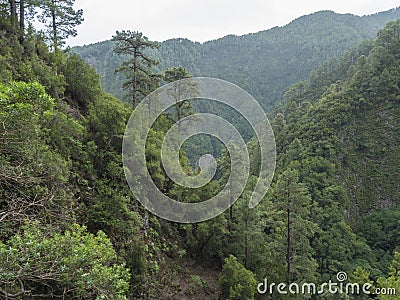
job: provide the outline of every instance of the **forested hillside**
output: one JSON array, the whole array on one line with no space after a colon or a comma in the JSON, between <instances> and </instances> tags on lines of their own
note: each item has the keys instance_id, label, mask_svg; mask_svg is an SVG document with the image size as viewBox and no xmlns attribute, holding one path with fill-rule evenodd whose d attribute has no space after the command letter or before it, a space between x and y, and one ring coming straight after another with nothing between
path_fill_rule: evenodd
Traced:
<instances>
[{"instance_id":1,"label":"forested hillside","mask_svg":"<svg viewBox=\"0 0 400 300\"><path fill-rule=\"evenodd\" d=\"M389 21L400 17L400 9L397 9L368 16L360 17L348 14L341 15L330 11L324 11L301 17L285 26L242 36L231 35L220 39L207 42L202 44L181 38L169 40L162 43L158 51L152 54L160 61L159 69L163 70L170 67L182 65L194 76L205 76L225 79L242 87L252 94L262 105L264 109L271 111L276 103L281 100L284 92L295 82L306 79L311 71L323 62L335 56L339 57L348 49L361 43L363 39L373 38L380 29ZM113 42L106 41L96 44L73 48L72 51L81 55L84 60L94 67L101 76L102 85L105 90L120 99L125 99L121 87L122 76L115 76L114 71L120 64L121 58L113 52Z\"/></svg>"},{"instance_id":2,"label":"forested hillside","mask_svg":"<svg viewBox=\"0 0 400 300\"><path fill-rule=\"evenodd\" d=\"M247 144L252 160L251 175L241 196L228 211L209 221L191 224L179 224L161 219L146 211L129 189L124 174L121 151L125 127L132 112L131 103L126 104L102 90L99 74L80 57L62 48L66 36L59 35L58 27L48 35L40 34L31 26L24 26L21 3L0 0L0 299L305 299L311 295L257 294L257 285L267 277L269 282L322 284L335 279L338 272L347 272L349 282L370 283L374 288L396 288L400 294L400 201L399 197L400 121L400 20L389 22L373 40L366 41L316 68L307 80L296 83L285 93L283 104L276 107L272 121L278 152L277 168L273 183L260 205L250 210L248 202L258 177L259 152L257 139L251 137ZM161 160L161 145L165 135L176 119L176 115L161 115L149 132L146 148L147 168L158 187L164 194L186 203L208 200L224 187L230 174L230 158L225 148L218 159L218 173L205 187L190 190L174 183L165 173ZM152 88L176 78L191 78L183 68L172 68L160 77L151 77ZM399 296L326 294L312 296L316 299L395 299ZM65 9L73 20L79 21L82 15L61 1L49 11ZM182 168L189 174L195 174L183 150L180 154ZM177 111L189 116L196 107L175 105ZM35 16L35 1L31 1L29 20ZM384 14L368 17L382 22Z\"/></svg>"},{"instance_id":3,"label":"forested hillside","mask_svg":"<svg viewBox=\"0 0 400 300\"><path fill-rule=\"evenodd\" d=\"M396 136L399 129L400 70L399 66L400 58L399 46L400 20L388 24L379 34L375 43L367 42L348 52L340 60L335 59L321 66L313 72L310 80L297 83L285 94L285 105L275 117L276 132L281 155L279 159L281 170L297 170L299 179L306 187L317 205L311 209L311 219L319 225L311 242L311 246L320 258L316 258L318 274L324 273L324 269L346 269L343 257L352 257L351 262L366 270L369 278L376 278L380 272L388 268L392 253L399 250L399 195L398 190L399 170L398 166L400 142ZM357 268L355 277L360 276L361 268ZM391 277L398 283L398 277ZM351 231L356 234L353 238Z\"/></svg>"}]
</instances>

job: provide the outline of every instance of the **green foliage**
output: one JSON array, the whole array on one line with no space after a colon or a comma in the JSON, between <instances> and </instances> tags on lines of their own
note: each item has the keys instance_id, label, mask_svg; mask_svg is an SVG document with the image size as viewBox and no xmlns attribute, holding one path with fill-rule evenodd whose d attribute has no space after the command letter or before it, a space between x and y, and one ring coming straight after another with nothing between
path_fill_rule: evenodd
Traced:
<instances>
[{"instance_id":1,"label":"green foliage","mask_svg":"<svg viewBox=\"0 0 400 300\"><path fill-rule=\"evenodd\" d=\"M396 9L374 15L361 17L348 14L339 14L329 11L323 11L299 18L285 26L242 36L231 35L201 44L180 38L168 40L161 44L159 51L151 52L153 57L157 58L160 62L160 71L176 66L183 66L194 76L206 76L224 79L236 84L248 91L256 98L267 111L272 111L276 103L282 100L283 93L293 84L301 80L306 80L311 71L327 60L335 56L339 57L349 48L357 45L367 38L374 38L378 30L384 27L387 22L399 18L400 9ZM78 53L100 73L104 79L103 86L106 91L121 99L123 94L120 84L115 84L116 79L122 82L124 78L115 78L112 74L113 70L119 65L118 60L112 52L113 44L110 40L96 44L74 48L73 51ZM332 69L339 73L342 65L339 59L339 63L333 63L324 71L328 76L318 76L319 83L315 82L313 86L315 91L324 89L320 83L329 82ZM358 55L354 53L349 57L350 61L356 59Z\"/></svg>"},{"instance_id":2,"label":"green foliage","mask_svg":"<svg viewBox=\"0 0 400 300\"><path fill-rule=\"evenodd\" d=\"M337 58L325 64L312 74L310 80L293 86L286 95L286 103L283 110L284 114L276 118L280 125L277 136L278 148L282 150L278 162L280 168L294 167L299 170L299 178L307 187L316 204L312 209L312 219L319 227L311 243L318 266L318 272L322 279L327 279L332 271L342 271L351 272L357 266L361 266L370 272L374 278L380 276L387 266L390 255L396 244L397 217L394 209L399 205L398 193L395 187L398 177L397 162L399 158L397 133L398 127L398 104L398 86L393 82L398 82L399 75L396 65L399 61L397 44L399 21L390 24L378 34L378 40L374 43L364 43L357 49L350 50L336 64ZM391 207L391 211L379 209ZM386 228L380 233L380 225Z\"/></svg>"},{"instance_id":3,"label":"green foliage","mask_svg":"<svg viewBox=\"0 0 400 300\"><path fill-rule=\"evenodd\" d=\"M165 71L163 78L165 82L171 84L168 90L167 89L167 94L175 99L175 112L171 115L169 117L174 123L177 122L179 123L181 119L191 114L192 112L192 107L188 98L195 98L198 94L197 88L195 83L190 81L189 79L191 76L184 67L180 66L178 67L170 68ZM185 84L175 81L186 79ZM177 101L185 98L188 100L182 101Z\"/></svg>"},{"instance_id":4,"label":"green foliage","mask_svg":"<svg viewBox=\"0 0 400 300\"><path fill-rule=\"evenodd\" d=\"M39 18L40 20L46 27L49 40L51 40L54 51L55 50L64 45L66 39L71 36L76 36L77 32L75 27L83 22L83 13L82 9L75 11L73 7L75 0L45 0L39 2L38 5L42 12Z\"/></svg>"},{"instance_id":5,"label":"green foliage","mask_svg":"<svg viewBox=\"0 0 400 300\"><path fill-rule=\"evenodd\" d=\"M380 278L377 280L378 286L381 290L381 295L378 296L378 299L384 300L393 299L394 295L398 295L397 294L400 289L400 255L399 251L394 253L394 258L390 267L389 273L387 278ZM385 292L382 291L384 290Z\"/></svg>"},{"instance_id":6,"label":"green foliage","mask_svg":"<svg viewBox=\"0 0 400 300\"><path fill-rule=\"evenodd\" d=\"M400 227L399 220L400 218L398 210L390 209L385 209L377 211L364 215L357 227L358 233L365 238L382 265L386 268L389 267L392 258L392 254L397 248L400 243L399 239L400 235L399 231Z\"/></svg>"},{"instance_id":7,"label":"green foliage","mask_svg":"<svg viewBox=\"0 0 400 300\"><path fill-rule=\"evenodd\" d=\"M1 47L0 56L4 62L2 70L6 84L0 84L0 120L1 124L0 169L0 241L6 246L13 242L16 248L18 241L11 240L24 230L20 227L25 223L40 219L40 238L47 243L59 242L72 245L72 241L61 238L63 230L69 229L74 222L87 225L91 232L105 231L112 241L97 246L88 240L86 251L104 251L104 258L113 261L122 267L124 261L134 273L132 277L126 276L124 269L106 269L95 263L103 261L92 254L82 254L87 268L94 268L91 277L73 277L78 266L72 260L66 260L63 268L69 270L71 278L56 277L55 288L58 294L73 293L76 298L90 298L97 293L99 297L118 298L117 294L136 293L135 288L139 281L138 274L148 272L140 267L143 254L140 238L137 233L140 222L138 214L132 211L132 197L126 184L121 164L121 145L126 120L131 112L120 101L102 92L97 74L76 55L67 56L61 51L50 53L37 35L32 32L26 35L22 45L15 39L18 35L8 32L0 37ZM50 283L36 278L23 285L34 293L49 297L53 291L47 287ZM44 275L46 267L52 264L57 265L63 257L68 258L68 249L59 253L50 249L54 256L48 255L48 261L38 260L36 268L41 267ZM6 282L7 293L18 293L19 278ZM19 79L27 82L17 82L10 79ZM62 284L69 287L63 292ZM106 236L101 232L101 239ZM92 285L97 285L101 291ZM88 292L84 293L87 286Z\"/></svg>"},{"instance_id":8,"label":"green foliage","mask_svg":"<svg viewBox=\"0 0 400 300\"><path fill-rule=\"evenodd\" d=\"M23 227L23 232L14 236L4 244L0 242L0 292L6 297L12 294L27 297L36 297L40 294L42 298L59 297L71 297L77 299L85 299L89 298L98 299L112 298L117 299L124 299L129 286L128 281L130 276L128 271L123 264L118 263L117 256L110 242L104 233L100 231L95 235L86 232L85 228L78 225L72 225L71 229L61 234L56 232L50 237L39 229L37 222Z\"/></svg>"},{"instance_id":9,"label":"green foliage","mask_svg":"<svg viewBox=\"0 0 400 300\"><path fill-rule=\"evenodd\" d=\"M218 280L221 290L221 299L228 299L247 300L254 299L254 295L256 291L256 281L252 272L248 270L239 262L238 262L237 258L231 255L224 260L224 264Z\"/></svg>"},{"instance_id":10,"label":"green foliage","mask_svg":"<svg viewBox=\"0 0 400 300\"><path fill-rule=\"evenodd\" d=\"M197 275L191 275L191 278L196 285L200 287L203 287L207 284Z\"/></svg>"},{"instance_id":11,"label":"green foliage","mask_svg":"<svg viewBox=\"0 0 400 300\"><path fill-rule=\"evenodd\" d=\"M151 41L140 32L124 31L119 32L117 31L115 36L112 37L115 44L114 53L126 55L129 58L121 64L114 72L121 72L125 75L126 81L122 84L122 88L128 91L128 95L132 100L132 107L134 107L148 94L158 87L161 75L153 73L152 68L158 64L159 62L144 52L148 49L155 49L159 48L159 44Z\"/></svg>"},{"instance_id":12,"label":"green foliage","mask_svg":"<svg viewBox=\"0 0 400 300\"><path fill-rule=\"evenodd\" d=\"M2 234L18 229L9 225L22 224L24 219L33 219L41 217L50 222L61 222L67 218L71 210L69 193L65 189L68 178L68 163L58 152L53 150L46 142L50 138L49 131L51 122L55 118L54 111L54 100L45 93L44 87L37 83L24 83L12 82L7 86L0 85L0 120L2 127L0 154L1 165L0 169L1 197L0 207L1 229Z\"/></svg>"},{"instance_id":13,"label":"green foliage","mask_svg":"<svg viewBox=\"0 0 400 300\"><path fill-rule=\"evenodd\" d=\"M88 106L96 100L101 93L100 77L93 68L88 65L77 55L73 54L67 58L64 73L66 77L66 85L65 96L69 98L71 102L73 101L77 102L77 106L83 109L84 111L88 109ZM72 105L75 103L71 103Z\"/></svg>"},{"instance_id":14,"label":"green foliage","mask_svg":"<svg viewBox=\"0 0 400 300\"><path fill-rule=\"evenodd\" d=\"M222 145L207 136L186 143L179 156L182 169L189 175L196 174L198 156L211 152L218 160L217 175L208 185L197 189L184 188L168 178L161 162L160 148L165 135L173 123L197 110L216 113L235 124L247 143L251 158L250 177L237 176L226 188L234 193L238 181L247 180L245 189L233 206L226 212L211 220L197 224L174 224L149 215L134 197L126 183L121 160L121 146L126 123L131 113L130 107L100 89L100 76L77 55L68 55L60 51L50 52L32 27L21 30L20 15L11 11L10 3L32 5L31 1L11 1L0 8L0 218L0 298L60 297L84 299L159 298L181 296L184 291L179 291L181 277L196 273L192 262L220 266L224 262L219 281L222 299L254 299L256 280L267 278L277 282L326 282L339 271L348 272L358 282L374 282L375 287L398 286L398 194L399 168L399 67L400 62L399 21L389 23L378 35L377 41L367 41L320 66L304 79L310 68L326 58L340 54L349 46L372 34L387 20L394 18L399 10L361 18L324 12L301 18L284 27L238 38L231 36L201 45L184 40L165 41L159 49L139 33L121 32L120 56L112 51L113 42L103 43L84 49L86 58L104 75L109 65L127 67L128 78L145 79L138 100L160 84L154 60L161 59L165 83L190 77L189 73L227 76L258 96L268 108L281 96L288 85L299 78L305 80L292 86L284 96L285 103L276 107L273 125L275 131L278 153L276 176L269 193L256 209L248 209L248 203L257 179L261 159L258 144L251 129L241 116L222 107L196 100L179 103L155 122L146 140L147 167L154 181L165 194L185 203L204 201L218 193L227 183L231 167L241 175L245 167L240 161L231 166L231 159ZM196 94L196 85L181 86L172 84L169 92L176 100L181 93ZM188 277L191 284L208 292L214 281L193 275ZM139 50L136 54L136 67L143 67L144 74L132 74L128 67L135 64L135 50L122 47L132 39ZM112 90L124 76L123 72L110 79L103 76L102 82ZM108 59L98 59L106 51ZM144 120L134 120L145 127ZM334 37L341 35L341 43Z\"/></svg>"},{"instance_id":15,"label":"green foliage","mask_svg":"<svg viewBox=\"0 0 400 300\"><path fill-rule=\"evenodd\" d=\"M268 240L269 244L268 249L274 259L274 265L278 269L270 269L269 272L275 272L272 274L268 274L270 278L274 278L283 282L301 282L305 281L309 282L314 279L314 275L317 265L313 255L313 250L311 246L311 240L318 228L317 224L312 222L311 217L311 211L313 204L312 200L305 185L299 182L298 173L296 170L288 169L281 174L273 188L271 195L274 206L272 215L269 220L269 226L274 229ZM276 277L284 270L282 277Z\"/></svg>"}]
</instances>

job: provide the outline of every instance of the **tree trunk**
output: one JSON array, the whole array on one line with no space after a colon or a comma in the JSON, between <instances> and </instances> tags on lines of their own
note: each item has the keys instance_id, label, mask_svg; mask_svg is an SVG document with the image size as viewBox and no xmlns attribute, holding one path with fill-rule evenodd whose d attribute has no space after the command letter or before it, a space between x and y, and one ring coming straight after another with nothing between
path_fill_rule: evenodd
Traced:
<instances>
[{"instance_id":1,"label":"tree trunk","mask_svg":"<svg viewBox=\"0 0 400 300\"><path fill-rule=\"evenodd\" d=\"M10 9L10 13L12 24L15 25L17 24L17 12L16 1L14 0L9 0Z\"/></svg>"},{"instance_id":2,"label":"tree trunk","mask_svg":"<svg viewBox=\"0 0 400 300\"><path fill-rule=\"evenodd\" d=\"M54 51L57 51L58 49L57 29L56 18L56 5L55 0L52 0L51 14L52 18L52 35L53 41Z\"/></svg>"},{"instance_id":3,"label":"tree trunk","mask_svg":"<svg viewBox=\"0 0 400 300\"><path fill-rule=\"evenodd\" d=\"M232 195L235 182L236 182L236 178L235 178L234 174L231 173L231 176L233 177L230 178L231 180L229 188L230 205L229 212L229 216L231 222L233 219L233 204L234 202L233 195ZM231 164L233 164L233 160L231 158ZM231 169L232 171L232 166ZM235 165L234 167L236 167Z\"/></svg>"},{"instance_id":4,"label":"tree trunk","mask_svg":"<svg viewBox=\"0 0 400 300\"><path fill-rule=\"evenodd\" d=\"M286 255L287 267L287 275L288 285L290 285L291 281L290 275L291 275L291 233L291 229L290 224L291 220L290 215L290 207L288 207L287 212L287 251Z\"/></svg>"},{"instance_id":5,"label":"tree trunk","mask_svg":"<svg viewBox=\"0 0 400 300\"><path fill-rule=\"evenodd\" d=\"M245 259L244 264L245 268L248 268L248 257L249 253L247 252L249 252L248 245L249 247L248 242L248 219L249 217L247 212L247 214L245 224L246 231L245 236Z\"/></svg>"},{"instance_id":6,"label":"tree trunk","mask_svg":"<svg viewBox=\"0 0 400 300\"><path fill-rule=\"evenodd\" d=\"M229 218L231 222L233 219L233 201L232 192L232 188L231 185L229 190L230 192L230 201L229 214Z\"/></svg>"},{"instance_id":7,"label":"tree trunk","mask_svg":"<svg viewBox=\"0 0 400 300\"><path fill-rule=\"evenodd\" d=\"M133 72L133 89L132 100L133 108L135 109L137 105L137 99L136 95L137 89L137 62L138 52L137 48L134 49L134 53Z\"/></svg>"},{"instance_id":8,"label":"tree trunk","mask_svg":"<svg viewBox=\"0 0 400 300\"><path fill-rule=\"evenodd\" d=\"M19 40L21 44L24 42L25 26L25 0L20 0L20 17L19 21L20 33Z\"/></svg>"}]
</instances>

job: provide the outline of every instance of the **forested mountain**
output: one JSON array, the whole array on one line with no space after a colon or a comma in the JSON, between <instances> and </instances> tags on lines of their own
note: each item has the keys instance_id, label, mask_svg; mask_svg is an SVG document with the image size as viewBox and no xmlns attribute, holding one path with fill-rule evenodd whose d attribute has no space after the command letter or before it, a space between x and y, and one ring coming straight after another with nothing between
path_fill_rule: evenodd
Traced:
<instances>
[{"instance_id":1,"label":"forested mountain","mask_svg":"<svg viewBox=\"0 0 400 300\"><path fill-rule=\"evenodd\" d=\"M317 256L324 254L316 261L319 273L325 268L345 268L344 264L337 259L345 253L337 254L342 251L348 251L357 265L367 269L371 279L388 267L390 253L399 249L399 208L400 200L398 190L399 170L398 166L400 141L396 135L399 129L400 71L399 65L400 59L399 43L400 21L388 23L384 30L380 31L376 43L366 42L348 52L339 60L335 59L322 65L312 73L311 79L293 85L285 95L285 105L275 117L275 131L280 149L280 158L281 170L297 170L299 179L307 188L317 205L312 209L313 213L311 219L319 225L311 244ZM350 227L360 239L357 243L349 232ZM341 233L341 238L335 234L338 229ZM337 208L340 214L333 217ZM344 249L354 242L350 249ZM344 237L348 242L339 240Z\"/></svg>"},{"instance_id":2,"label":"forested mountain","mask_svg":"<svg viewBox=\"0 0 400 300\"><path fill-rule=\"evenodd\" d=\"M359 44L362 40L374 37L378 31L389 21L400 17L400 8L372 15L361 17L349 14L337 14L331 11L324 11L301 17L282 27L278 27L252 34L240 36L230 35L217 40L210 41L202 44L185 39L172 39L161 43L158 53L152 53L160 62L159 68L163 70L169 67L183 65L193 76L206 76L224 79L237 84L252 94L262 105L265 109L270 111L278 100L282 99L283 93L295 82L306 79L311 71L324 61L335 56L339 57L348 49ZM123 100L123 93L121 87L122 76L115 76L114 71L120 64L122 58L112 52L114 45L111 40L86 46L73 48L72 51L81 55L84 60L94 67L100 75L103 88L108 92Z\"/></svg>"},{"instance_id":3,"label":"forested mountain","mask_svg":"<svg viewBox=\"0 0 400 300\"><path fill-rule=\"evenodd\" d=\"M349 282L372 285L372 293L378 288L395 288L397 295L350 295L326 293L312 296L316 299L396 299L400 290L400 200L399 196L400 122L400 20L388 23L374 38L348 50L340 57L332 58L311 72L308 80L297 82L286 91L283 104L276 107L271 121L275 134L278 153L276 173L271 187L259 206L250 210L248 202L258 177L259 154L258 141L253 137L246 143L252 162L251 175L241 196L230 209L213 219L201 223L183 224L165 221L146 211L128 188L121 160L122 138L132 107L102 90L99 74L78 56L62 49L63 36L46 38L33 28L22 28L14 1L0 1L0 299L305 299L311 295L257 294L257 285L268 277L268 282L325 284L330 280L337 282L337 272L347 272ZM230 158L225 146L218 161L218 176L202 188L189 189L174 183L167 175L161 163L161 143L175 120L169 115L162 115L148 133L146 148L147 167L154 181L163 193L185 203L208 200L224 187L230 174ZM181 68L174 68L163 79L190 76ZM180 154L182 167L189 175L194 173L183 150ZM182 112L188 115L193 107L186 106ZM235 168L243 168L239 161Z\"/></svg>"}]
</instances>

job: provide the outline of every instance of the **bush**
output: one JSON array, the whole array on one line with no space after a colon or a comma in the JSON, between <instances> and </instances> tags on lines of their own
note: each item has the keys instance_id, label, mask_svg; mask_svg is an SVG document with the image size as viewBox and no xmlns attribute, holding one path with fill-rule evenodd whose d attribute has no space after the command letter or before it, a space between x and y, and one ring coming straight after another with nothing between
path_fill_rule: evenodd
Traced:
<instances>
[{"instance_id":1,"label":"bush","mask_svg":"<svg viewBox=\"0 0 400 300\"><path fill-rule=\"evenodd\" d=\"M218 281L221 289L221 299L228 299L243 300L254 299L254 295L256 291L256 287L257 283L253 273L245 268L232 254L224 260L224 265L222 270Z\"/></svg>"}]
</instances>

